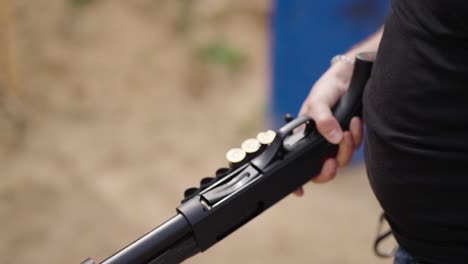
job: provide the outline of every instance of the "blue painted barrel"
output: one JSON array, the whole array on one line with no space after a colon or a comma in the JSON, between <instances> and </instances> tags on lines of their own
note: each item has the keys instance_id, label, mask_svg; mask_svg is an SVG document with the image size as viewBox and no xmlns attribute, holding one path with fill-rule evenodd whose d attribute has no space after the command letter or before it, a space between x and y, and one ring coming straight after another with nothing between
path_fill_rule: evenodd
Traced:
<instances>
[{"instance_id":1,"label":"blue painted barrel","mask_svg":"<svg viewBox=\"0 0 468 264\"><path fill-rule=\"evenodd\" d=\"M362 40L382 25L388 10L389 0L336 0L318 1L296 0L275 0L274 3L271 24L272 31L271 35L272 67L272 86L270 110L270 122L276 128L284 124L283 117L286 112L296 115L311 86L329 66L330 60L334 55L343 53L356 43ZM358 153L355 157L362 160L362 154Z\"/></svg>"}]
</instances>

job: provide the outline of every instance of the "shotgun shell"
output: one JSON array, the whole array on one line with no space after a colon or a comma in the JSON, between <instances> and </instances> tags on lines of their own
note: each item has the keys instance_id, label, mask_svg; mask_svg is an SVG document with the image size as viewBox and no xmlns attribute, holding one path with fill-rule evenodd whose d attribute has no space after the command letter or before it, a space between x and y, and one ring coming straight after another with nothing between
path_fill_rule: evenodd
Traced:
<instances>
[{"instance_id":1,"label":"shotgun shell","mask_svg":"<svg viewBox=\"0 0 468 264\"><path fill-rule=\"evenodd\" d=\"M251 138L244 141L241 146L242 150L244 150L247 154L251 154L256 152L261 148L261 144L260 143L257 139Z\"/></svg>"},{"instance_id":2,"label":"shotgun shell","mask_svg":"<svg viewBox=\"0 0 468 264\"><path fill-rule=\"evenodd\" d=\"M200 189L204 189L210 185L212 182L213 184L214 178L212 177L208 177L201 179L200 184Z\"/></svg>"},{"instance_id":3,"label":"shotgun shell","mask_svg":"<svg viewBox=\"0 0 468 264\"><path fill-rule=\"evenodd\" d=\"M276 136L276 132L272 130L269 130L265 132L261 132L257 135L257 139L261 144L266 145L271 144L274 140Z\"/></svg>"},{"instance_id":4,"label":"shotgun shell","mask_svg":"<svg viewBox=\"0 0 468 264\"><path fill-rule=\"evenodd\" d=\"M193 195L194 194L198 191L199 191L199 188L193 187L191 188L189 188L185 190L184 194L184 198L186 198Z\"/></svg>"},{"instance_id":5,"label":"shotgun shell","mask_svg":"<svg viewBox=\"0 0 468 264\"><path fill-rule=\"evenodd\" d=\"M243 150L239 148L232 148L234 149L230 149L226 154L226 158L228 161L230 165L232 165L240 162L245 159L246 155L246 152Z\"/></svg>"},{"instance_id":6,"label":"shotgun shell","mask_svg":"<svg viewBox=\"0 0 468 264\"><path fill-rule=\"evenodd\" d=\"M267 130L266 133L271 137L274 139L276 136L276 132L272 130Z\"/></svg>"}]
</instances>

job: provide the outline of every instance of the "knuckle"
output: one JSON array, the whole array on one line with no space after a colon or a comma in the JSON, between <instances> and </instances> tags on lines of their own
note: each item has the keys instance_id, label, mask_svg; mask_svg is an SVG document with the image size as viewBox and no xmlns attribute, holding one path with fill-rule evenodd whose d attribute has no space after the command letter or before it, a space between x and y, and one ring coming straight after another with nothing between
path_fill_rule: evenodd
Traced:
<instances>
[{"instance_id":1,"label":"knuckle","mask_svg":"<svg viewBox=\"0 0 468 264\"><path fill-rule=\"evenodd\" d=\"M311 109L310 111L311 106L309 104L307 100L306 100L301 107L300 114L303 114L310 115Z\"/></svg>"},{"instance_id":2,"label":"knuckle","mask_svg":"<svg viewBox=\"0 0 468 264\"><path fill-rule=\"evenodd\" d=\"M346 93L348 89L348 85L347 82L341 82L343 83L339 83L336 87L336 89L340 97L341 97Z\"/></svg>"},{"instance_id":3,"label":"knuckle","mask_svg":"<svg viewBox=\"0 0 468 264\"><path fill-rule=\"evenodd\" d=\"M323 115L319 115L315 120L316 125L319 130L323 132L327 132L332 129L334 128L334 122L333 117L328 115L322 114Z\"/></svg>"},{"instance_id":4,"label":"knuckle","mask_svg":"<svg viewBox=\"0 0 468 264\"><path fill-rule=\"evenodd\" d=\"M339 159L338 160L338 165L339 167L343 167L347 165L349 163L350 159L351 156L344 156Z\"/></svg>"}]
</instances>

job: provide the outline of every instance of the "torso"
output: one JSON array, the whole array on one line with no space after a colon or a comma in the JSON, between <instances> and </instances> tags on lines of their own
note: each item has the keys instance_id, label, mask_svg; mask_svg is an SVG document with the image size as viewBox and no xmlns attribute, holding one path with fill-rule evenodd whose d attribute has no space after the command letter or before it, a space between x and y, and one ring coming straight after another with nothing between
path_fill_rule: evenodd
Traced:
<instances>
[{"instance_id":1,"label":"torso","mask_svg":"<svg viewBox=\"0 0 468 264\"><path fill-rule=\"evenodd\" d=\"M468 258L468 0L393 0L392 12L387 21L372 76L364 95L364 118L368 131L366 141L366 162L371 185L391 224L398 242L418 259L435 263L457 263Z\"/></svg>"}]
</instances>

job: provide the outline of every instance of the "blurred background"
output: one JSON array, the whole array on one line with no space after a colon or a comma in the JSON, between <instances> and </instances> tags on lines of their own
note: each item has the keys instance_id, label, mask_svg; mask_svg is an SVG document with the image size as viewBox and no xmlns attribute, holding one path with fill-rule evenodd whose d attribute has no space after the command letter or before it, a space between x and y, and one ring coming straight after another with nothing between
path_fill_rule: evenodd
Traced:
<instances>
[{"instance_id":1,"label":"blurred background","mask_svg":"<svg viewBox=\"0 0 468 264\"><path fill-rule=\"evenodd\" d=\"M213 174L217 167L226 166L225 151L262 130L280 125L279 118L286 112L296 113L309 88L327 66L332 55L339 53L378 27L384 17L384 1L363 0L325 1L249 0L35 0L0 0L0 263L11 264L36 263L79 263L89 256L102 260L172 216L186 188L198 185L199 179ZM391 263L376 258L371 250L380 209L370 190L363 165L356 162L329 185L306 185L304 198L290 196L206 252L191 259L186 263Z\"/></svg>"}]
</instances>

